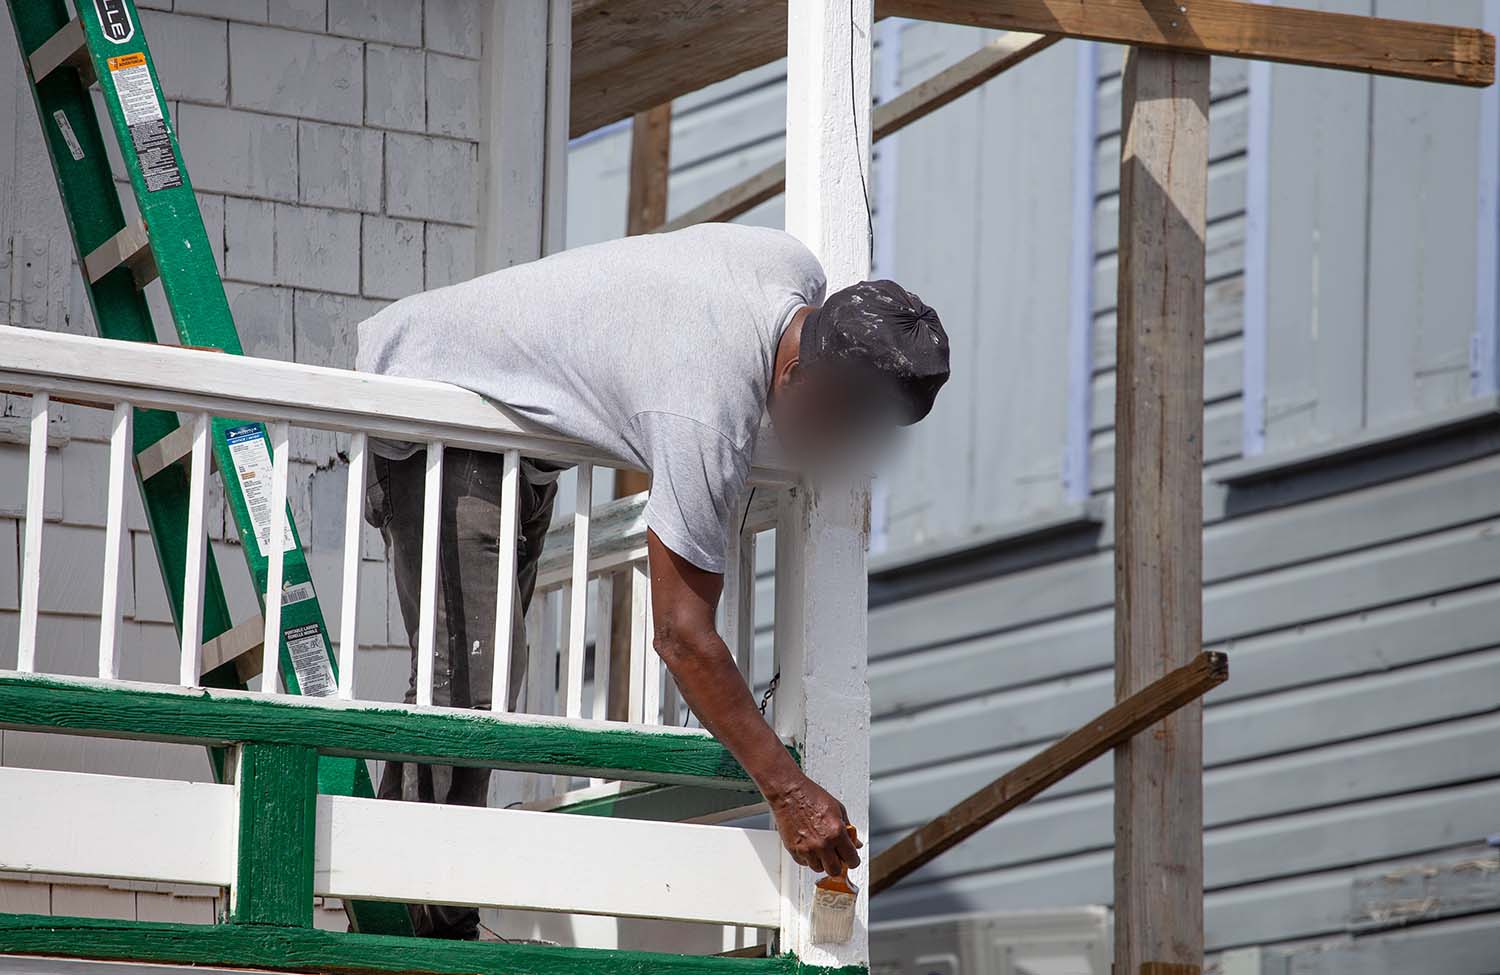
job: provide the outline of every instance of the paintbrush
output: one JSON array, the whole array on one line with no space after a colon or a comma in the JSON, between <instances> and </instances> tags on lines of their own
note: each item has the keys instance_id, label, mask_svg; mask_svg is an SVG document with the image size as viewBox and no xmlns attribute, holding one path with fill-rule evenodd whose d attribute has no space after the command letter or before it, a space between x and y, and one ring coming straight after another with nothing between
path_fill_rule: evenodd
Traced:
<instances>
[{"instance_id":1,"label":"paintbrush","mask_svg":"<svg viewBox=\"0 0 1500 975\"><path fill-rule=\"evenodd\" d=\"M829 875L816 882L811 913L811 942L816 943L846 943L852 939L858 893L858 887L849 880L846 868L841 868L838 873ZM852 824L847 827L852 842L858 845L857 831Z\"/></svg>"}]
</instances>

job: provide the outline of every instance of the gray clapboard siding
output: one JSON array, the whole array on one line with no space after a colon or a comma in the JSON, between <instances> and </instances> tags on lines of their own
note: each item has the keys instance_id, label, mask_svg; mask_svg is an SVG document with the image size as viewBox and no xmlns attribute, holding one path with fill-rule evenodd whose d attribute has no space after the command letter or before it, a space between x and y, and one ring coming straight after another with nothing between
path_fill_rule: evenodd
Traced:
<instances>
[{"instance_id":1,"label":"gray clapboard siding","mask_svg":"<svg viewBox=\"0 0 1500 975\"><path fill-rule=\"evenodd\" d=\"M1367 975L1407 975L1418 972L1439 972L1443 975L1493 975L1500 955L1500 918L1490 915L1418 926L1409 930L1358 939L1340 944L1309 947L1284 959L1285 967L1281 969L1266 967L1267 975Z\"/></svg>"},{"instance_id":2,"label":"gray clapboard siding","mask_svg":"<svg viewBox=\"0 0 1500 975\"><path fill-rule=\"evenodd\" d=\"M1076 71L1074 51L1060 45L900 133L892 274L933 303L942 315L954 349L954 373L930 417L909 433L885 466L887 553L926 543L958 540L977 531L1061 504L1062 443L1067 401L1066 333L1070 226L1053 215L1067 212L1071 192L1072 108ZM976 49L989 34L933 24L912 24L901 34L902 85L924 78Z\"/></svg>"},{"instance_id":3,"label":"gray clapboard siding","mask_svg":"<svg viewBox=\"0 0 1500 975\"><path fill-rule=\"evenodd\" d=\"M1211 524L1205 534L1205 580L1210 586L1209 605L1220 602L1215 583L1305 562L1484 519L1500 511L1492 486L1500 471L1500 460L1489 459L1304 505ZM1094 556L1043 567L1029 573L988 580L879 609L872 617L870 656L874 659L1106 607L1112 601L1112 559L1107 551ZM1385 547L1385 557L1398 557L1405 549ZM1216 640L1245 633L1225 631ZM1418 541L1421 546L1435 544L1429 537ZM1480 531L1479 542L1489 537Z\"/></svg>"},{"instance_id":4,"label":"gray clapboard siding","mask_svg":"<svg viewBox=\"0 0 1500 975\"><path fill-rule=\"evenodd\" d=\"M1325 441L1372 425L1410 418L1461 402L1469 396L1467 368L1475 305L1476 234L1471 231L1477 204L1480 97L1428 87L1277 65L1271 75L1269 251L1267 296L1266 447L1271 451ZM1479 25L1483 20L1483 0L1436 3L1421 0L1329 0L1319 6L1346 12Z\"/></svg>"},{"instance_id":5,"label":"gray clapboard siding","mask_svg":"<svg viewBox=\"0 0 1500 975\"><path fill-rule=\"evenodd\" d=\"M1494 688L1500 687L1500 654L1491 649L1442 659L1403 670L1342 680L1210 707L1205 718L1204 741L1205 761L1211 764L1240 761L1440 720L1450 716L1482 713L1496 707ZM914 716L877 722L872 739L872 773L879 788L886 775L1018 744L1040 744L1077 728L1114 702L1113 673L1101 670L1093 674L979 698ZM1418 682L1427 682L1419 695L1410 691Z\"/></svg>"},{"instance_id":6,"label":"gray clapboard siding","mask_svg":"<svg viewBox=\"0 0 1500 975\"><path fill-rule=\"evenodd\" d=\"M1342 810L1351 803L1500 777L1500 706L1492 706L1486 714L1410 730L1398 724L1377 736L1224 764L1222 747L1205 756L1210 768L1205 777L1205 826L1211 829L1260 823L1271 829L1288 815L1321 809ZM912 883L919 884L966 873L1073 855L1109 846L1112 834L1112 790L1108 786L1067 796L1034 801L965 842L957 854L943 857L912 876ZM1464 679L1493 679L1500 670L1493 660L1480 667L1454 668L1455 676L1433 673L1434 690L1451 688ZM1287 706L1287 720L1315 718L1310 707ZM901 830L875 835L876 850L899 838ZM1284 735L1281 742L1261 742L1258 746L1272 748L1288 743ZM1397 722L1405 715L1392 714L1389 720ZM1342 707L1330 707L1337 714L1347 713ZM1211 741L1223 741L1222 731Z\"/></svg>"},{"instance_id":7,"label":"gray clapboard siding","mask_svg":"<svg viewBox=\"0 0 1500 975\"><path fill-rule=\"evenodd\" d=\"M1330 689L1353 684L1344 699L1352 709L1379 702L1392 688L1431 672L1416 666L1468 654L1492 645L1496 639L1493 622L1500 609L1500 584L1483 588L1302 627L1234 644L1231 680L1208 699L1210 721L1249 726L1252 735L1238 744L1237 761L1250 761L1270 755L1285 747L1273 730L1254 726L1265 710L1247 715L1224 709L1231 703L1306 687ZM874 806L880 830L916 825L1034 753L1038 744L942 763L934 763L878 778ZM1055 798L1109 785L1112 766L1106 760L1097 762L1049 790L1046 797ZM1300 698L1309 718L1330 700L1330 695L1313 693ZM1402 725L1421 723L1424 716L1408 707ZM1297 704L1279 696L1273 702ZM1377 679L1394 671L1395 678ZM1447 716L1439 709L1435 721Z\"/></svg>"},{"instance_id":8,"label":"gray clapboard siding","mask_svg":"<svg viewBox=\"0 0 1500 975\"><path fill-rule=\"evenodd\" d=\"M1234 827L1210 830L1205 835L1205 884L1211 890L1296 874L1364 864L1450 844L1458 838L1482 835L1492 822L1491 810L1500 799L1500 782L1492 781L1391 798L1386 798ZM941 883L904 886L885 895L884 917L900 917L949 910L957 900L972 910L1009 909L1109 902L1112 882L1111 856L1107 849L1055 861L985 871L946 879ZM1107 847L1111 833L1097 837Z\"/></svg>"}]
</instances>

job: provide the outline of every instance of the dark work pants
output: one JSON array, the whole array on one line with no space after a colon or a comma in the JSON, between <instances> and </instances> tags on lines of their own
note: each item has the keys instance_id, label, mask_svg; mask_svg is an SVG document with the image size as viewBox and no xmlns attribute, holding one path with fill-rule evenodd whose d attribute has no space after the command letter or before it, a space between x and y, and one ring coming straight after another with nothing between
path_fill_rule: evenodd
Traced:
<instances>
[{"instance_id":1,"label":"dark work pants","mask_svg":"<svg viewBox=\"0 0 1500 975\"><path fill-rule=\"evenodd\" d=\"M434 652L433 704L487 710L491 702L503 456L450 448L444 454ZM365 519L383 535L412 655L406 703L415 703L426 453L421 451L401 461L372 456L366 488ZM520 481L509 705L513 710L523 683L527 659L524 618L532 596L544 537L550 522L556 489L555 467L523 459ZM386 764L378 790L382 799L479 806L487 804L489 769L392 762ZM477 938L479 918L476 908L410 904L414 933L428 938Z\"/></svg>"}]
</instances>

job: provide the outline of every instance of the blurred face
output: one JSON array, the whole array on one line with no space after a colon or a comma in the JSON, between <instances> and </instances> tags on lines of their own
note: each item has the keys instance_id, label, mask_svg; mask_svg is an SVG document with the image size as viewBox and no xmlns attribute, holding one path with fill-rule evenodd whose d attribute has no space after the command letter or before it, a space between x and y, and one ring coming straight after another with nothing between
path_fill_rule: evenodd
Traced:
<instances>
[{"instance_id":1,"label":"blurred face","mask_svg":"<svg viewBox=\"0 0 1500 975\"><path fill-rule=\"evenodd\" d=\"M768 407L778 439L791 459L803 465L863 462L889 440L895 426L883 404L883 397L845 372L809 367L798 364L778 377Z\"/></svg>"}]
</instances>

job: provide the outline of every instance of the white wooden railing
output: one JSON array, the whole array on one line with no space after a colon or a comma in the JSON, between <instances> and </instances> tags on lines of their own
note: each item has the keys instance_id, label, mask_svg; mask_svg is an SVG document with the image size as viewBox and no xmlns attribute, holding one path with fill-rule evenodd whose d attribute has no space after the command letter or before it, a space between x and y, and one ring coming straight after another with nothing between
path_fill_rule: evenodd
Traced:
<instances>
[{"instance_id":1,"label":"white wooden railing","mask_svg":"<svg viewBox=\"0 0 1500 975\"><path fill-rule=\"evenodd\" d=\"M419 714L452 712L432 705L438 537L444 448L461 447L504 454L491 721L544 721L584 730L621 727L606 715L612 577L632 574L628 726L653 734L702 737L708 733L685 725L683 707L650 639L643 498L627 498L596 505L591 496L593 465L612 462L595 450L524 426L476 394L445 384L365 375L350 371L0 326L0 391L30 397L31 416L16 674L45 675L50 649L38 636L49 420L61 402L112 411L97 675L82 682L122 688L119 615L133 407L177 412L182 434L143 451L142 466L186 462L190 489L177 688L196 688L207 668L202 632L208 534L205 529L213 416L265 421L272 450L268 540L284 536L292 427L348 433L350 465L343 540L337 686L321 697L285 695L279 687L282 599L263 601L259 689L210 695L248 694L314 708L396 708ZM445 835L415 822L433 809L324 796L318 810L336 825L319 849L319 893L348 897L449 901L776 927L783 907L775 833L676 823L636 823L579 816L525 822L519 833L466 827L445 864L399 862L399 877L365 865L349 851L379 844L381 829ZM140 780L0 769L6 787L28 790L16 822L37 832L0 839L0 868L229 884L223 842L233 842L231 786L143 787ZM370 436L423 443L426 460L416 704L360 701L356 676L363 492ZM577 464L576 512L569 523L553 529L538 573L525 716L506 714L511 647L520 458L524 455ZM755 686L755 536L777 525L796 479L771 459L758 457L751 481L758 486L734 544L723 598L725 633L742 671ZM59 833L70 818L58 801L141 804L152 793L163 822L188 823L168 842L135 842L104 829L79 846ZM664 898L650 878L659 865L649 854L683 844L697 851L695 870L749 872L735 894L709 896L684 875L675 896ZM477 864L501 862L538 842L557 845L546 871L563 882L527 887L535 871L483 871ZM284 567L279 545L269 545L268 592L280 592ZM559 775L554 796L533 806L561 806L580 779ZM597 661L591 699L585 700L585 653L592 632ZM618 871L604 895L575 878ZM465 816L538 816L537 812L490 809ZM632 785L594 777L592 789L629 789ZM186 800L200 807L186 813L168 808ZM480 853L470 844L481 831L487 838Z\"/></svg>"}]
</instances>

